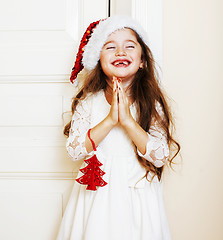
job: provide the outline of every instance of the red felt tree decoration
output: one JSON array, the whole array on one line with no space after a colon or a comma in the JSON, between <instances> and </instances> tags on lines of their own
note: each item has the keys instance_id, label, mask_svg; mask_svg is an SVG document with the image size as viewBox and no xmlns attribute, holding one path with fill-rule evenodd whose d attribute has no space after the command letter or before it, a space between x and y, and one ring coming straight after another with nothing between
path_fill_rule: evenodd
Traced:
<instances>
[{"instance_id":1,"label":"red felt tree decoration","mask_svg":"<svg viewBox=\"0 0 223 240\"><path fill-rule=\"evenodd\" d=\"M87 190L92 190L94 191L98 189L95 187L102 187L108 184L102 178L102 176L106 173L100 169L100 166L104 165L98 160L96 155L94 154L92 157L84 161L88 164L85 168L80 169L80 170L84 175L77 179L75 180L79 183L82 184L87 185ZM88 134L88 136L92 144L94 151L96 151L95 143L94 142L91 138L90 135L90 130L92 129L89 129Z\"/></svg>"}]
</instances>

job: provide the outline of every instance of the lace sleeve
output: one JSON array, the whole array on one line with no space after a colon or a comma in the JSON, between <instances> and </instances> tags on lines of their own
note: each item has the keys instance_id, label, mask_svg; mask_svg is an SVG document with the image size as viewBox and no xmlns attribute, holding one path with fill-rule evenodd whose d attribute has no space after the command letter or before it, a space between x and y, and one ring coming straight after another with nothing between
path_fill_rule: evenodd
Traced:
<instances>
[{"instance_id":1,"label":"lace sleeve","mask_svg":"<svg viewBox=\"0 0 223 240\"><path fill-rule=\"evenodd\" d=\"M89 108L87 104L87 100L86 99L82 102L78 103L78 104L74 113L72 117L71 124L71 126L68 139L67 140L66 146L68 154L73 161L76 161L84 158L88 154L85 147L85 140L87 132L90 127L90 113Z\"/></svg>"},{"instance_id":2,"label":"lace sleeve","mask_svg":"<svg viewBox=\"0 0 223 240\"><path fill-rule=\"evenodd\" d=\"M161 128L156 120L152 119L151 127L150 128L148 134L148 140L146 148L146 151L145 155L141 154L139 150L137 150L139 155L140 156L151 162L156 167L162 167L165 163L169 156L169 149L165 133L163 129ZM163 116L163 112L161 107L159 103L157 103L156 108L161 117Z\"/></svg>"}]
</instances>

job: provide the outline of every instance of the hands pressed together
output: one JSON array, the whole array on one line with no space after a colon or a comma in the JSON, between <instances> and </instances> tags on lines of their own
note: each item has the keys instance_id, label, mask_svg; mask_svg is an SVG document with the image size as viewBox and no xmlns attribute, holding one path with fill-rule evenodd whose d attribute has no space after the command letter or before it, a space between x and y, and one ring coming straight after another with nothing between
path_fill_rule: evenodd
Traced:
<instances>
[{"instance_id":1,"label":"hands pressed together","mask_svg":"<svg viewBox=\"0 0 223 240\"><path fill-rule=\"evenodd\" d=\"M117 125L118 123L124 127L125 127L130 124L134 120L131 114L129 106L129 102L128 97L123 89L121 82L118 78L114 77L113 78L113 94L110 112L109 113L107 117L111 122L113 126Z\"/></svg>"}]
</instances>

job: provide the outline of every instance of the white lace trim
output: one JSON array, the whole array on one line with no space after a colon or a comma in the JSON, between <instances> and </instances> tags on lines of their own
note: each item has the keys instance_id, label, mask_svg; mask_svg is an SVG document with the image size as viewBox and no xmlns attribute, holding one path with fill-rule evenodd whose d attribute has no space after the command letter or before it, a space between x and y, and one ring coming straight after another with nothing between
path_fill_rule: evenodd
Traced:
<instances>
[{"instance_id":1,"label":"white lace trim","mask_svg":"<svg viewBox=\"0 0 223 240\"><path fill-rule=\"evenodd\" d=\"M153 119L149 131L148 136L148 140L146 148L146 152L147 153L143 154L138 150L137 149L139 156L140 156L151 162L156 167L162 167L166 162L169 156L169 149L166 137L164 130L160 127L157 121ZM161 107L159 103L156 103L156 108L161 117L163 117L163 112Z\"/></svg>"},{"instance_id":2,"label":"white lace trim","mask_svg":"<svg viewBox=\"0 0 223 240\"><path fill-rule=\"evenodd\" d=\"M71 124L70 132L67 141L66 145L67 151L72 160L75 161L80 160L86 157L88 154L85 147L85 140L87 132L90 127L90 120L91 118L89 108L87 104L87 97L85 100L79 103L78 104L74 113L72 117Z\"/></svg>"}]
</instances>

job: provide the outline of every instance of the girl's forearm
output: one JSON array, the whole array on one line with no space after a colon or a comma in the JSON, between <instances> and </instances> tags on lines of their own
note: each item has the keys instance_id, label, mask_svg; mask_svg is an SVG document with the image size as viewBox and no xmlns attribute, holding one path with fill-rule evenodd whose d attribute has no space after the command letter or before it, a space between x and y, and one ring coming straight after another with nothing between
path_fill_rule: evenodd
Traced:
<instances>
[{"instance_id":1,"label":"girl's forearm","mask_svg":"<svg viewBox=\"0 0 223 240\"><path fill-rule=\"evenodd\" d=\"M144 155L146 152L146 148L148 140L148 136L147 132L143 129L142 128L132 117L131 119L126 122L124 126L123 126L126 131L128 135L136 146L139 151Z\"/></svg>"},{"instance_id":2,"label":"girl's forearm","mask_svg":"<svg viewBox=\"0 0 223 240\"><path fill-rule=\"evenodd\" d=\"M97 147L99 143L103 140L114 126L113 122L112 121L109 117L106 117L104 120L91 129L90 135L96 146ZM86 133L86 135L85 146L88 153L92 151L93 151L93 147L91 142L87 135Z\"/></svg>"},{"instance_id":3,"label":"girl's forearm","mask_svg":"<svg viewBox=\"0 0 223 240\"><path fill-rule=\"evenodd\" d=\"M132 119L126 123L124 127L128 135L136 146L139 151L144 155L146 151L146 147L148 140L148 135L134 119ZM108 117L107 116L104 120L91 129L91 137L95 143L96 147L98 146L100 142L104 139L115 125L113 124L112 120ZM94 150L91 142L86 133L86 137L85 146L88 153Z\"/></svg>"}]
</instances>

